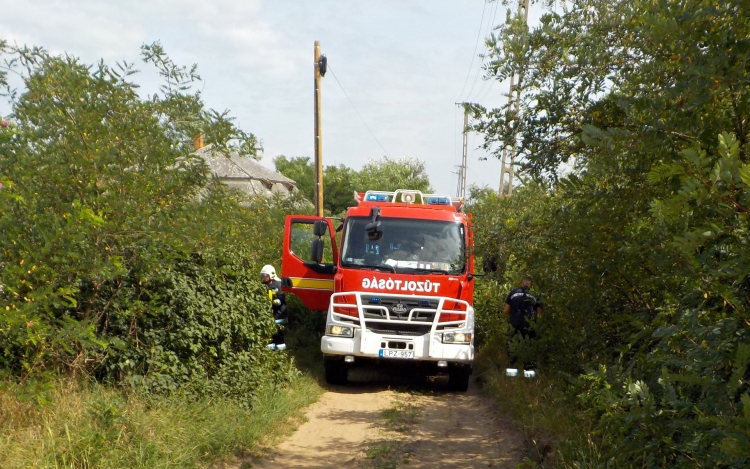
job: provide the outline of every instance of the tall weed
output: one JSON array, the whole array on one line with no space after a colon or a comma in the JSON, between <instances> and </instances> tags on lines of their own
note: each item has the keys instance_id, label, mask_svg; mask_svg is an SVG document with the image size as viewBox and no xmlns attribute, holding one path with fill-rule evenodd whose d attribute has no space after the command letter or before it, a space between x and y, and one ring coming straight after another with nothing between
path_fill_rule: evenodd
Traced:
<instances>
[{"instance_id":1,"label":"tall weed","mask_svg":"<svg viewBox=\"0 0 750 469\"><path fill-rule=\"evenodd\" d=\"M262 443L277 434L290 431L301 417L300 410L317 398L322 389L310 378L300 375L285 386L263 385L254 396L250 408L234 400L222 398L190 400L180 396L154 397L88 382L58 381L50 391L49 402L43 405L20 397L24 394L23 386L5 382L0 390L0 460L3 468L53 467L70 468L170 468L199 467L224 458L238 458L257 450Z\"/></svg>"}]
</instances>

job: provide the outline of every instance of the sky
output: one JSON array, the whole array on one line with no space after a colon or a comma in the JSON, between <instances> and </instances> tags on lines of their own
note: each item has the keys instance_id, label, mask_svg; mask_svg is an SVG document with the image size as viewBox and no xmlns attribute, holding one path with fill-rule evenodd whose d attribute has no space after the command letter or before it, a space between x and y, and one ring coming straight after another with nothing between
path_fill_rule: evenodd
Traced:
<instances>
[{"instance_id":1,"label":"sky","mask_svg":"<svg viewBox=\"0 0 750 469\"><path fill-rule=\"evenodd\" d=\"M480 53L485 52L484 37L506 17L506 5L480 0L47 0L0 0L0 37L12 43L41 46L54 53L69 53L91 64L101 59L111 64L123 60L136 63L141 73L133 78L147 91L156 89L158 81L150 67L140 61L140 45L159 41L176 64L196 65L202 78L201 91L206 106L220 111L229 110L239 127L258 136L264 148L261 164L273 169L273 158L282 154L289 157L314 155L313 106L313 57L315 40L321 41L321 52L327 56L329 71L322 80L323 165L342 164L358 170L368 161L386 155L395 158L407 156L423 160L436 193L456 195L461 154L463 110L455 104L465 100L496 108L507 100L507 84L484 80ZM467 185L499 189L500 161L479 148L483 136L469 133ZM0 114L7 115L11 110L6 102L0 103Z\"/></svg>"}]
</instances>

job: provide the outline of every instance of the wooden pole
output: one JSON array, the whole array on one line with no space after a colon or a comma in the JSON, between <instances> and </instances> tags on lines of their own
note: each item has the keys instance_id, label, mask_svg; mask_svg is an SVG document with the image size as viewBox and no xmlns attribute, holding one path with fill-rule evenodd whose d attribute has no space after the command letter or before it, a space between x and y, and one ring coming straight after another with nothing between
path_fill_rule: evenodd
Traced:
<instances>
[{"instance_id":1,"label":"wooden pole","mask_svg":"<svg viewBox=\"0 0 750 469\"><path fill-rule=\"evenodd\" d=\"M314 46L314 121L315 143L315 207L316 215L320 217L324 217L323 202L323 177L322 154L321 106L321 86L320 88L321 77L319 65L321 57L320 50L320 41L315 41Z\"/></svg>"}]
</instances>

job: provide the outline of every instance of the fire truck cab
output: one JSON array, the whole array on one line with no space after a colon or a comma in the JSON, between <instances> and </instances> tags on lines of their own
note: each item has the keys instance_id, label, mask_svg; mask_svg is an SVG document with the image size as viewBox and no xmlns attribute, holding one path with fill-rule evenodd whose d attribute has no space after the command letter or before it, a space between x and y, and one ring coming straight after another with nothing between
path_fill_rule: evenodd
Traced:
<instances>
[{"instance_id":1,"label":"fire truck cab","mask_svg":"<svg viewBox=\"0 0 750 469\"><path fill-rule=\"evenodd\" d=\"M284 290L296 294L310 309L327 311L326 328L320 344L324 355L326 380L332 384L346 384L349 367L370 360L408 360L447 371L451 390L463 391L467 389L474 356L473 270L474 266L471 216L462 212L462 202L446 195L426 194L411 190L400 190L393 192L371 191L356 194L357 206L349 208L343 221L337 219L291 215L286 218L282 265Z\"/></svg>"}]
</instances>

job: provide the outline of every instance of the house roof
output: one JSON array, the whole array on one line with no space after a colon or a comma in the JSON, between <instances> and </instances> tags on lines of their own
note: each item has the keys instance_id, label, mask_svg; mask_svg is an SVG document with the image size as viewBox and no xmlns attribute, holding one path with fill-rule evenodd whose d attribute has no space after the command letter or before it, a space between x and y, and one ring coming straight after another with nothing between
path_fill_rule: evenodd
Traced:
<instances>
[{"instance_id":1,"label":"house roof","mask_svg":"<svg viewBox=\"0 0 750 469\"><path fill-rule=\"evenodd\" d=\"M276 183L280 183L290 189L296 185L295 181L288 178L263 166L251 158L245 157L241 157L235 152L230 152L228 156L214 149L212 143L196 150L194 154L203 158L213 174L222 179L249 180L259 180L270 186Z\"/></svg>"}]
</instances>

